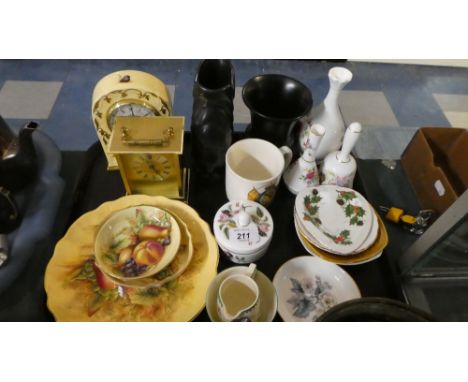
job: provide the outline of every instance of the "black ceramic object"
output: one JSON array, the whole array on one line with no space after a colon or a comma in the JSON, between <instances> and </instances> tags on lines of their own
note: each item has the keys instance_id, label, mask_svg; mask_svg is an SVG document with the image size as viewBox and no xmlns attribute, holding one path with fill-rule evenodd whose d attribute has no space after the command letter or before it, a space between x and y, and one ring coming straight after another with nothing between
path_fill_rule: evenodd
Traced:
<instances>
[{"instance_id":1,"label":"black ceramic object","mask_svg":"<svg viewBox=\"0 0 468 382\"><path fill-rule=\"evenodd\" d=\"M300 82L294 79L283 75L275 74L266 74L257 76L252 78L244 85L242 93L244 102L251 112L251 123L246 132L248 136L267 140L279 147L285 145L292 146L294 142L294 132L296 127L302 118L309 114L313 104L312 94L308 88Z\"/></svg>"},{"instance_id":2,"label":"black ceramic object","mask_svg":"<svg viewBox=\"0 0 468 382\"><path fill-rule=\"evenodd\" d=\"M234 68L229 60L203 60L200 65L195 80L193 90L193 104L191 128L192 138L192 168L202 177L208 179L218 179L224 176L225 154L232 142L233 120L233 101L235 90L235 79Z\"/></svg>"},{"instance_id":3,"label":"black ceramic object","mask_svg":"<svg viewBox=\"0 0 468 382\"><path fill-rule=\"evenodd\" d=\"M20 215L15 201L8 190L0 186L0 234L10 233L11 232L18 227L21 221Z\"/></svg>"},{"instance_id":4,"label":"black ceramic object","mask_svg":"<svg viewBox=\"0 0 468 382\"><path fill-rule=\"evenodd\" d=\"M0 116L0 186L4 187L10 191L14 192L22 189L34 181L37 173L37 157L32 139L32 133L37 129L38 125L36 122L28 122L20 131L18 137L14 135L4 120Z\"/></svg>"},{"instance_id":5,"label":"black ceramic object","mask_svg":"<svg viewBox=\"0 0 468 382\"><path fill-rule=\"evenodd\" d=\"M341 322L416 322L435 321L433 317L427 313L414 307L392 299L376 297L367 297L344 302L335 306L319 317L317 321Z\"/></svg>"}]
</instances>

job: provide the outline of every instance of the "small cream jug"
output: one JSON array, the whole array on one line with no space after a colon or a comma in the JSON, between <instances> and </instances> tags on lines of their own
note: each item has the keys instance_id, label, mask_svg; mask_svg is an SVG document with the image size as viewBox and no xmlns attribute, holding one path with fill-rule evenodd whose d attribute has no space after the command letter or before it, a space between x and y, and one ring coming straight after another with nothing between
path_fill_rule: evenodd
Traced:
<instances>
[{"instance_id":1,"label":"small cream jug","mask_svg":"<svg viewBox=\"0 0 468 382\"><path fill-rule=\"evenodd\" d=\"M354 122L349 125L344 135L343 145L340 151L334 151L328 154L323 161L322 174L323 179L322 184L335 185L352 188L357 167L354 157L350 154L360 136L362 129L361 123Z\"/></svg>"},{"instance_id":2,"label":"small cream jug","mask_svg":"<svg viewBox=\"0 0 468 382\"><path fill-rule=\"evenodd\" d=\"M256 265L252 263L248 268L248 274L235 274L224 279L219 288L217 296L217 308L218 314L222 321L226 322L233 321L257 321L260 311L260 295L259 288L254 279L256 272ZM252 297L248 300L242 301L242 294L246 292ZM242 288L234 288L235 285Z\"/></svg>"},{"instance_id":3,"label":"small cream jug","mask_svg":"<svg viewBox=\"0 0 468 382\"><path fill-rule=\"evenodd\" d=\"M288 189L291 193L296 194L307 188L319 185L319 173L315 159L315 153L325 132L325 128L319 124L313 124L308 131L308 138L307 147L300 158L290 165L284 174L283 179Z\"/></svg>"}]
</instances>

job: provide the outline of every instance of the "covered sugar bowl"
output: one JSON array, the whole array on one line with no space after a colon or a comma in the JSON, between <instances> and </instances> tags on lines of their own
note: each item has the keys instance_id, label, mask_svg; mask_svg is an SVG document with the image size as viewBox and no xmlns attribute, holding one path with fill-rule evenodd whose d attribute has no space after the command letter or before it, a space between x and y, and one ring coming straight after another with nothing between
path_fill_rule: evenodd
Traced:
<instances>
[{"instance_id":1,"label":"covered sugar bowl","mask_svg":"<svg viewBox=\"0 0 468 382\"><path fill-rule=\"evenodd\" d=\"M223 205L216 213L213 224L213 230L219 246L229 259L233 262L239 264L246 264L255 262L263 256L267 250L273 235L273 221L271 216L267 209L260 204L252 201L241 200L243 201L231 201Z\"/></svg>"}]
</instances>

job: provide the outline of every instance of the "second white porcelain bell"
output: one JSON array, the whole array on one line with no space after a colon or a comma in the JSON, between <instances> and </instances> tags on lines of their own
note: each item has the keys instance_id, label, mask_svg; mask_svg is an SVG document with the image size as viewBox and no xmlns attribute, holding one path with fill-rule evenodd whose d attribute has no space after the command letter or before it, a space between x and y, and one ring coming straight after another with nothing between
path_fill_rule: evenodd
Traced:
<instances>
[{"instance_id":1,"label":"second white porcelain bell","mask_svg":"<svg viewBox=\"0 0 468 382\"><path fill-rule=\"evenodd\" d=\"M328 154L323 161L322 174L322 184L335 185L352 188L357 167L354 157L350 154L358 139L362 130L361 124L357 122L352 122L346 130L341 151L333 151Z\"/></svg>"},{"instance_id":2,"label":"second white porcelain bell","mask_svg":"<svg viewBox=\"0 0 468 382\"><path fill-rule=\"evenodd\" d=\"M308 144L308 148L305 149L302 155L298 160L291 164L285 172L283 178L286 185L290 192L296 194L305 189L319 184L319 173L315 159L315 153L325 132L325 128L318 124L313 124L309 129Z\"/></svg>"}]
</instances>

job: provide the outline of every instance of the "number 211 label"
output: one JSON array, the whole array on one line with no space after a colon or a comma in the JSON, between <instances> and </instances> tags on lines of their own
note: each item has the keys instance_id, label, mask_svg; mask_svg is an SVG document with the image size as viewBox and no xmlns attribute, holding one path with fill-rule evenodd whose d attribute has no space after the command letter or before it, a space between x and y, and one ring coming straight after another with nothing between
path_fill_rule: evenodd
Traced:
<instances>
[{"instance_id":1,"label":"number 211 label","mask_svg":"<svg viewBox=\"0 0 468 382\"><path fill-rule=\"evenodd\" d=\"M236 229L232 229L231 234L232 241L241 242L249 242L254 243L258 242L259 238L258 231L254 229L246 228L234 228Z\"/></svg>"}]
</instances>

